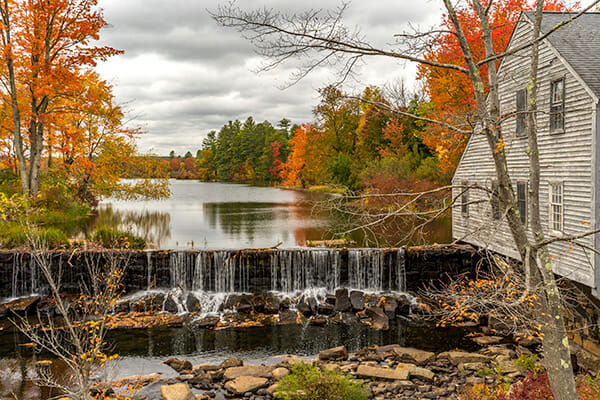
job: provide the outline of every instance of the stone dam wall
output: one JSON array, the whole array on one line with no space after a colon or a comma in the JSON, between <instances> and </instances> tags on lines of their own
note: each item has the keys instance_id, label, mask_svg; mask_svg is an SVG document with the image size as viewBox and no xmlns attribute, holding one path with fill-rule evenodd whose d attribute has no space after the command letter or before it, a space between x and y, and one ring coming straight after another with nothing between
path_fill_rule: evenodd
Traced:
<instances>
[{"instance_id":1,"label":"stone dam wall","mask_svg":"<svg viewBox=\"0 0 600 400\"><path fill-rule=\"evenodd\" d=\"M316 287L324 287L330 290L341 287L380 291L415 291L425 285L440 279L461 274L473 274L480 259L474 248L467 245L432 246L389 249L255 249L233 250L147 251L58 251L49 254L54 276L61 276L61 289L66 293L78 292L83 282L88 280L87 263L103 263L109 257L116 257L128 263L124 279L124 286L127 293L156 288L176 288L214 292L239 292L262 293L273 290L289 292ZM6 298L47 293L47 285L33 257L29 253L4 251L0 255L0 298Z\"/></svg>"}]
</instances>

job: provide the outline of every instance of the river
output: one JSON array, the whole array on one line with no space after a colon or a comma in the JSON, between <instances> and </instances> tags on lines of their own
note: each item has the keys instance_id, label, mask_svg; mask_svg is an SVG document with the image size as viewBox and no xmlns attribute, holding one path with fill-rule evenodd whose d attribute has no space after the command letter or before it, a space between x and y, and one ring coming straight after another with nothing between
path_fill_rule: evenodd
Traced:
<instances>
[{"instance_id":1,"label":"river","mask_svg":"<svg viewBox=\"0 0 600 400\"><path fill-rule=\"evenodd\" d=\"M100 203L97 217L93 219L89 229L93 230L101 226L132 231L146 239L150 248L163 249L176 249L207 248L211 249L238 248L261 248L275 246L288 247L307 246L307 241L326 240L340 237L342 233L356 225L354 219L331 210L325 202L332 199L332 195L321 193L226 183L201 182L188 180L171 180L172 195L165 200L125 201L106 199ZM368 247L396 246L401 244L444 243L451 240L449 219L444 219L430 224L419 235L403 236L406 229L387 226L373 229L370 233L360 230L344 236L355 241L357 246Z\"/></svg>"}]
</instances>

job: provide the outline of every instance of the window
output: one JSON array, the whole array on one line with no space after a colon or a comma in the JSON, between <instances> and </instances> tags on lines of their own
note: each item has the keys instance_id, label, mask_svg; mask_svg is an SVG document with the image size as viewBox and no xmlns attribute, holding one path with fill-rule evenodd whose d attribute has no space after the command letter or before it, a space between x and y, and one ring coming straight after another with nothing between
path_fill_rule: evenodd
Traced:
<instances>
[{"instance_id":1,"label":"window","mask_svg":"<svg viewBox=\"0 0 600 400\"><path fill-rule=\"evenodd\" d=\"M516 99L516 137L526 137L527 105L527 93L526 89L517 90Z\"/></svg>"},{"instance_id":2,"label":"window","mask_svg":"<svg viewBox=\"0 0 600 400\"><path fill-rule=\"evenodd\" d=\"M462 192L461 197L461 213L464 217L468 217L468 190L467 192L468 180L467 182L466 180L461 182L461 188Z\"/></svg>"},{"instance_id":3,"label":"window","mask_svg":"<svg viewBox=\"0 0 600 400\"><path fill-rule=\"evenodd\" d=\"M521 222L525 225L527 225L528 202L527 199L528 183L523 181L524 182L517 182L517 204Z\"/></svg>"},{"instance_id":4,"label":"window","mask_svg":"<svg viewBox=\"0 0 600 400\"><path fill-rule=\"evenodd\" d=\"M550 183L549 188L550 200L549 215L550 229L560 232L563 230L563 213L564 209L563 204L563 183Z\"/></svg>"},{"instance_id":5,"label":"window","mask_svg":"<svg viewBox=\"0 0 600 400\"><path fill-rule=\"evenodd\" d=\"M559 79L551 82L550 105L550 132L563 131L564 129L564 110L565 78Z\"/></svg>"},{"instance_id":6,"label":"window","mask_svg":"<svg viewBox=\"0 0 600 400\"><path fill-rule=\"evenodd\" d=\"M499 190L497 181L493 181L491 187L491 199L492 215L493 219L498 220L500 219L500 205Z\"/></svg>"}]
</instances>

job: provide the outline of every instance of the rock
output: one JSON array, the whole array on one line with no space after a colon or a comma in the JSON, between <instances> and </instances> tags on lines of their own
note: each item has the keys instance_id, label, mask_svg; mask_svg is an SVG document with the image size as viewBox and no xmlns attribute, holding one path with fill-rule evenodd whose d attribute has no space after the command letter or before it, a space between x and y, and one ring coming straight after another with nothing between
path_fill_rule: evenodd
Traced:
<instances>
[{"instance_id":1,"label":"rock","mask_svg":"<svg viewBox=\"0 0 600 400\"><path fill-rule=\"evenodd\" d=\"M200 371L203 372L214 371L218 370L222 368L221 365L210 363L204 363L197 365L193 366L193 372L195 373Z\"/></svg>"},{"instance_id":2,"label":"rock","mask_svg":"<svg viewBox=\"0 0 600 400\"><path fill-rule=\"evenodd\" d=\"M354 290L350 292L349 296L352 309L352 310L356 312L364 310L365 306L364 292Z\"/></svg>"},{"instance_id":3,"label":"rock","mask_svg":"<svg viewBox=\"0 0 600 400\"><path fill-rule=\"evenodd\" d=\"M220 318L216 316L208 316L194 323L200 328L213 328L217 326L220 321Z\"/></svg>"},{"instance_id":4,"label":"rock","mask_svg":"<svg viewBox=\"0 0 600 400\"><path fill-rule=\"evenodd\" d=\"M153 373L146 375L138 375L132 376L109 382L97 383L93 384L92 388L101 390L109 388L119 388L131 385L140 388L151 384L159 381L162 379L162 375L159 373Z\"/></svg>"},{"instance_id":5,"label":"rock","mask_svg":"<svg viewBox=\"0 0 600 400\"><path fill-rule=\"evenodd\" d=\"M272 375L273 379L278 380L279 380L288 375L291 372L286 368L281 367L277 368L272 371Z\"/></svg>"},{"instance_id":6,"label":"rock","mask_svg":"<svg viewBox=\"0 0 600 400\"><path fill-rule=\"evenodd\" d=\"M391 320L395 319L396 315L396 311L398 307L398 303L394 298L390 297L384 297L382 304L384 313L385 313L389 320Z\"/></svg>"},{"instance_id":7,"label":"rock","mask_svg":"<svg viewBox=\"0 0 600 400\"><path fill-rule=\"evenodd\" d=\"M326 303L319 303L317 306L317 313L323 315L330 315L334 313L334 306L331 305Z\"/></svg>"},{"instance_id":8,"label":"rock","mask_svg":"<svg viewBox=\"0 0 600 400\"><path fill-rule=\"evenodd\" d=\"M241 303L243 304L238 304L236 307L236 312L240 314L251 314L253 311L254 310L252 305L247 303Z\"/></svg>"},{"instance_id":9,"label":"rock","mask_svg":"<svg viewBox=\"0 0 600 400\"><path fill-rule=\"evenodd\" d=\"M190 370L190 372L193 368L191 362L177 358L171 358L163 362L163 364L167 365L179 373L182 371L186 370Z\"/></svg>"},{"instance_id":10,"label":"rock","mask_svg":"<svg viewBox=\"0 0 600 400\"><path fill-rule=\"evenodd\" d=\"M351 307L348 294L348 290L345 288L340 288L336 290L335 294L336 300L335 307L335 311L342 312L347 312L351 310Z\"/></svg>"},{"instance_id":11,"label":"rock","mask_svg":"<svg viewBox=\"0 0 600 400\"><path fill-rule=\"evenodd\" d=\"M294 365L305 362L306 360L294 355L288 355L284 356L282 361L281 361L276 365L285 367L289 369L293 368Z\"/></svg>"},{"instance_id":12,"label":"rock","mask_svg":"<svg viewBox=\"0 0 600 400\"><path fill-rule=\"evenodd\" d=\"M279 316L279 318L280 322L285 323L296 323L297 318L298 314L296 311L292 310L283 310L285 311L280 311Z\"/></svg>"},{"instance_id":13,"label":"rock","mask_svg":"<svg viewBox=\"0 0 600 400\"><path fill-rule=\"evenodd\" d=\"M483 350L484 354L495 355L501 355L506 356L512 358L516 358L517 353L513 350L504 345L492 345Z\"/></svg>"},{"instance_id":14,"label":"rock","mask_svg":"<svg viewBox=\"0 0 600 400\"><path fill-rule=\"evenodd\" d=\"M309 323L310 325L317 326L323 326L327 325L327 318L323 316L314 316L310 318Z\"/></svg>"},{"instance_id":15,"label":"rock","mask_svg":"<svg viewBox=\"0 0 600 400\"><path fill-rule=\"evenodd\" d=\"M435 353L412 348L405 348L399 346L393 349L397 360L402 362L411 363L418 365L423 365L435 360Z\"/></svg>"},{"instance_id":16,"label":"rock","mask_svg":"<svg viewBox=\"0 0 600 400\"><path fill-rule=\"evenodd\" d=\"M305 302L301 302L297 304L296 308L299 313L306 317L309 317L313 315L313 311L310 306L306 303Z\"/></svg>"},{"instance_id":17,"label":"rock","mask_svg":"<svg viewBox=\"0 0 600 400\"><path fill-rule=\"evenodd\" d=\"M322 351L318 354L318 359L322 361L342 361L347 360L348 356L348 352L345 346L340 346L338 347Z\"/></svg>"},{"instance_id":18,"label":"rock","mask_svg":"<svg viewBox=\"0 0 600 400\"><path fill-rule=\"evenodd\" d=\"M429 381L433 381L435 374L431 371L425 368L415 366L414 364L409 364L399 363L396 369L401 370L406 370L409 377L415 377L420 379L424 379Z\"/></svg>"},{"instance_id":19,"label":"rock","mask_svg":"<svg viewBox=\"0 0 600 400\"><path fill-rule=\"evenodd\" d=\"M400 294L402 295L396 296L396 300L398 304L397 310L396 311L396 315L399 316L407 316L410 314L411 310L412 301L410 297L409 296L405 294Z\"/></svg>"},{"instance_id":20,"label":"rock","mask_svg":"<svg viewBox=\"0 0 600 400\"><path fill-rule=\"evenodd\" d=\"M479 362L476 362L472 363L462 363L458 365L459 372L460 371L469 371L476 372L482 370L486 368L486 364L484 363Z\"/></svg>"},{"instance_id":21,"label":"rock","mask_svg":"<svg viewBox=\"0 0 600 400\"><path fill-rule=\"evenodd\" d=\"M490 357L482 354L474 353L470 353L458 351L450 351L438 354L438 359L445 358L449 360L452 364L457 365L463 363L488 362L490 361Z\"/></svg>"},{"instance_id":22,"label":"rock","mask_svg":"<svg viewBox=\"0 0 600 400\"><path fill-rule=\"evenodd\" d=\"M409 376L409 373L407 369L395 369L379 367L369 366L362 364L356 369L356 375L358 376L370 378L375 378L393 380L408 380Z\"/></svg>"},{"instance_id":23,"label":"rock","mask_svg":"<svg viewBox=\"0 0 600 400\"><path fill-rule=\"evenodd\" d=\"M276 392L277 390L278 384L276 383L267 388L267 394L273 397L275 397Z\"/></svg>"},{"instance_id":24,"label":"rock","mask_svg":"<svg viewBox=\"0 0 600 400\"><path fill-rule=\"evenodd\" d=\"M328 304L335 306L336 302L336 298L335 295L328 294L327 293L325 302Z\"/></svg>"},{"instance_id":25,"label":"rock","mask_svg":"<svg viewBox=\"0 0 600 400\"><path fill-rule=\"evenodd\" d=\"M10 313L13 313L17 315L24 315L28 313L40 300L40 296L29 296L31 297L17 299L9 302L0 303L0 317L4 317Z\"/></svg>"},{"instance_id":26,"label":"rock","mask_svg":"<svg viewBox=\"0 0 600 400\"><path fill-rule=\"evenodd\" d=\"M379 330L385 330L389 329L389 320L387 316L382 309L374 307L367 307L365 310L366 314L371 318L371 324L374 329Z\"/></svg>"},{"instance_id":27,"label":"rock","mask_svg":"<svg viewBox=\"0 0 600 400\"><path fill-rule=\"evenodd\" d=\"M163 311L169 312L172 313L178 313L179 311L178 304L175 300L172 294L169 294L163 305Z\"/></svg>"},{"instance_id":28,"label":"rock","mask_svg":"<svg viewBox=\"0 0 600 400\"><path fill-rule=\"evenodd\" d=\"M257 365L243 365L245 366L233 367L225 369L224 378L226 380L231 380L240 377L244 376L266 378L271 378L273 368L269 366Z\"/></svg>"},{"instance_id":29,"label":"rock","mask_svg":"<svg viewBox=\"0 0 600 400\"><path fill-rule=\"evenodd\" d=\"M222 362L220 365L220 368L226 369L230 368L243 366L244 364L242 360L236 357L230 357Z\"/></svg>"},{"instance_id":30,"label":"rock","mask_svg":"<svg viewBox=\"0 0 600 400\"><path fill-rule=\"evenodd\" d=\"M498 336L479 336L477 337L471 338L474 342L482 346L487 346L496 344L500 343L503 339L502 337Z\"/></svg>"},{"instance_id":31,"label":"rock","mask_svg":"<svg viewBox=\"0 0 600 400\"><path fill-rule=\"evenodd\" d=\"M180 383L172 385L165 385L161 386L160 390L164 400L195 400L195 397L191 391L188 385L184 383Z\"/></svg>"},{"instance_id":32,"label":"rock","mask_svg":"<svg viewBox=\"0 0 600 400\"><path fill-rule=\"evenodd\" d=\"M268 386L268 379L264 378L249 376L240 376L226 383L224 387L228 391L238 395L242 395L249 392L252 393L261 388Z\"/></svg>"},{"instance_id":33,"label":"rock","mask_svg":"<svg viewBox=\"0 0 600 400\"><path fill-rule=\"evenodd\" d=\"M185 306L188 312L196 312L201 311L200 303L198 299L192 294L191 293L187 295L185 303Z\"/></svg>"},{"instance_id":34,"label":"rock","mask_svg":"<svg viewBox=\"0 0 600 400\"><path fill-rule=\"evenodd\" d=\"M340 313L330 318L330 322L338 324L347 325L360 325L361 323L359 317L354 314L350 313Z\"/></svg>"}]
</instances>

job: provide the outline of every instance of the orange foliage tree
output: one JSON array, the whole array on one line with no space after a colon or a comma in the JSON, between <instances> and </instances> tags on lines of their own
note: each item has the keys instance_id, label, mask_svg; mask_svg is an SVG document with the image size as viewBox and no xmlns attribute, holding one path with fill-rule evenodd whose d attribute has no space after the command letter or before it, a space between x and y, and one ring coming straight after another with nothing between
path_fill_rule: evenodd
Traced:
<instances>
[{"instance_id":1,"label":"orange foliage tree","mask_svg":"<svg viewBox=\"0 0 600 400\"><path fill-rule=\"evenodd\" d=\"M52 114L69 112L64 107L65 98L71 105L71 110L77 107L77 95L81 92L82 76L99 61L121 52L106 46L94 46L90 43L99 38L100 29L107 25L96 0L55 0L51 1L37 0L1 0L0 5L0 34L2 58L1 78L4 84L1 92L5 104L11 104L3 116L11 122L3 121L3 126L10 127L20 175L23 193L35 195L39 189L39 176L43 150L48 141L47 131ZM60 118L56 117L53 123L58 124Z\"/></svg>"},{"instance_id":2,"label":"orange foliage tree","mask_svg":"<svg viewBox=\"0 0 600 400\"><path fill-rule=\"evenodd\" d=\"M286 163L284 165L281 173L283 185L307 187L306 186L312 184L321 183L327 177L326 165L325 161L329 155L327 152L327 146L322 146L325 141L324 133L311 124L302 124L299 128L294 131L293 137L290 142L291 152Z\"/></svg>"},{"instance_id":3,"label":"orange foliage tree","mask_svg":"<svg viewBox=\"0 0 600 400\"><path fill-rule=\"evenodd\" d=\"M424 111L438 120L455 126L468 128L475 119L474 113L476 108L472 82L466 74L455 70L422 64L418 65L418 78L425 82L425 92L431 101ZM438 156L443 173L455 171L468 137L458 132L449 130L443 126L435 124L429 124L422 139ZM507 46L521 11L533 9L533 0L501 0L494 2L489 12L494 46L497 53L501 53ZM466 66L460 46L450 19L445 15L442 24L442 32L432 43L431 50L426 54L425 59L439 63ZM476 63L484 58L485 52L481 29L476 12L472 6L456 10ZM546 1L545 9L549 11L560 11L578 9L579 3L568 8L563 0ZM487 65L483 64L479 69L483 82L487 85Z\"/></svg>"}]
</instances>

